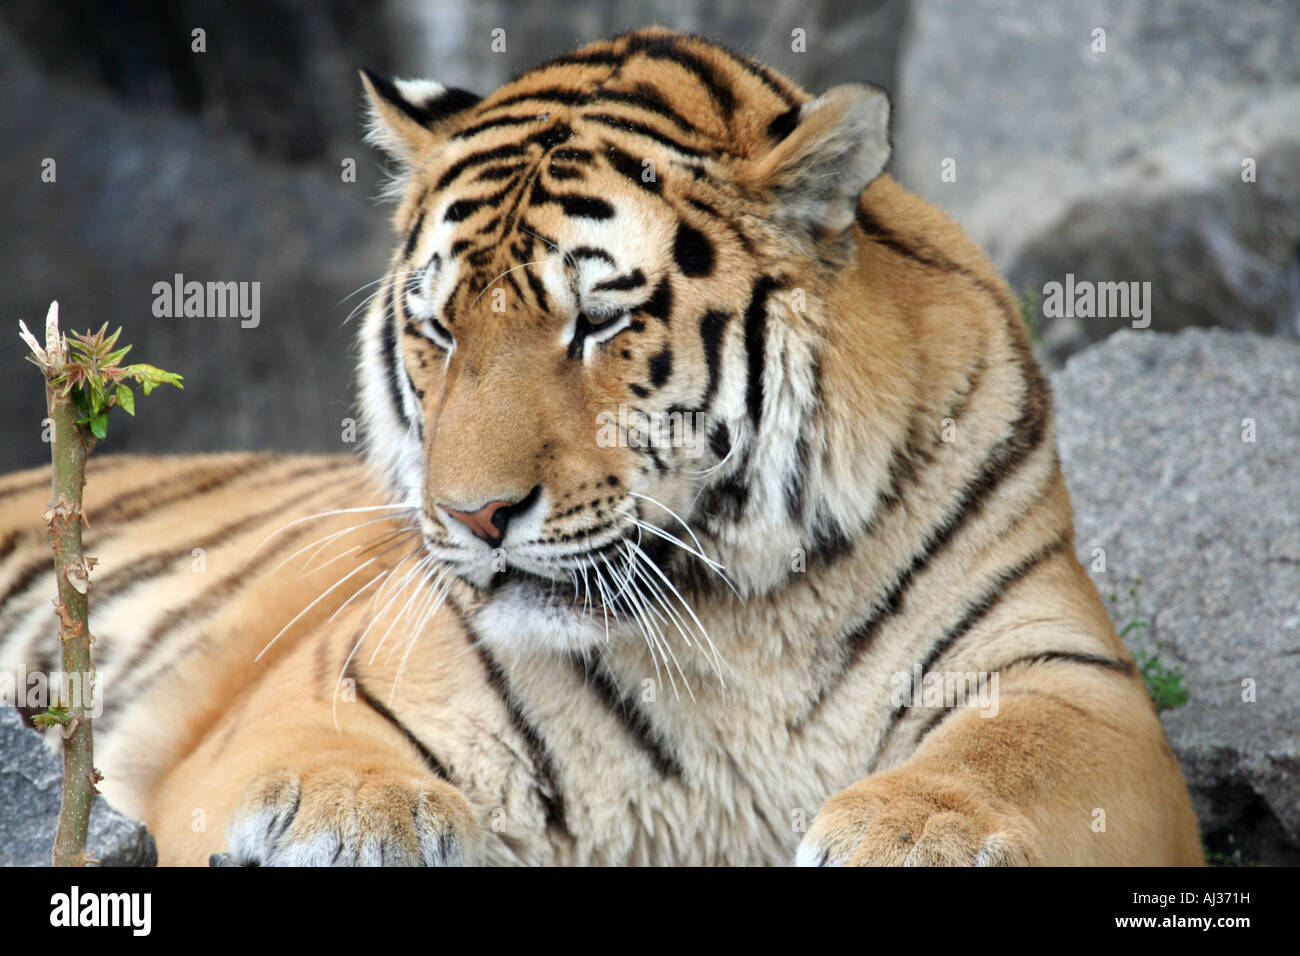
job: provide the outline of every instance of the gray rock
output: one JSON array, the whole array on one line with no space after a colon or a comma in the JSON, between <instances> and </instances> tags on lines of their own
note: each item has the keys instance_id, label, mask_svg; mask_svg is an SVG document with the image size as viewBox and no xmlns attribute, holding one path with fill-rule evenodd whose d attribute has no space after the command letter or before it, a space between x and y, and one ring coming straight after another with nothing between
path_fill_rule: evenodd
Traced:
<instances>
[{"instance_id":1,"label":"gray rock","mask_svg":"<svg viewBox=\"0 0 1300 956\"><path fill-rule=\"evenodd\" d=\"M951 212L990 253L1017 290L1062 280L1068 272L1083 280L1151 282L1151 328L1173 330L1189 325L1226 325L1271 333L1300 334L1300 262L1300 57L1300 9L1285 0L1254 0L1226 5L1209 0L1155 0L1139 4L1108 0L1085 4L1046 4L1028 0L917 0L900 55L896 164L902 182ZM1073 320L1045 319L1042 333L1051 353L1058 358L1129 323L1127 318ZM943 159L956 162L956 182L940 180ZM1091 51L1094 29L1105 30L1106 53ZM1254 160L1256 182L1242 182L1242 161Z\"/></svg>"},{"instance_id":2,"label":"gray rock","mask_svg":"<svg viewBox=\"0 0 1300 956\"><path fill-rule=\"evenodd\" d=\"M0 706L0 866L46 866L50 864L61 796L62 763L37 733L26 727L16 708ZM87 852L98 861L98 866L154 866L157 861L155 842L143 823L124 816L107 803L101 795L94 800L87 839Z\"/></svg>"},{"instance_id":3,"label":"gray rock","mask_svg":"<svg viewBox=\"0 0 1300 956\"><path fill-rule=\"evenodd\" d=\"M348 294L385 274L392 243L386 209L374 207L380 163L362 144L307 168L268 159L237 139L187 117L151 108L129 108L101 91L87 91L53 80L34 67L0 27L0 83L24 109L0 108L0 141L24 144L0 154L0 175L13 186L5 193L6 228L0 232L0 260L7 264L0 285L0 317L39 322L51 299L59 299L64 329L98 328L104 321L121 325L137 359L183 374L186 388L141 404L138 418L117 422L108 447L114 452L188 452L267 448L346 453L342 420L352 414L353 326L342 321L364 295L347 299ZM48 463L49 449L40 437L45 401L39 380L18 349L0 349L0 390L7 413L0 422L0 471ZM260 324L245 328L239 317L155 317L155 282L172 283L177 273L189 281L259 283ZM342 181L343 158L356 159L357 182ZM56 182L41 182L44 158L56 161ZM353 99L338 108L355 117Z\"/></svg>"},{"instance_id":4,"label":"gray rock","mask_svg":"<svg viewBox=\"0 0 1300 956\"><path fill-rule=\"evenodd\" d=\"M1300 345L1247 333L1191 329L1173 335L1125 330L1073 357L1053 379L1063 464L1075 505L1078 552L1104 596L1118 594L1114 617L1119 628L1132 617L1127 588L1140 575L1140 612L1151 631L1129 645L1158 651L1162 662L1182 668L1190 701L1161 715L1193 794L1208 847L1216 860L1300 864L1300 712L1294 696L1300 684ZM1104 549L1105 571L1095 569L1097 548ZM1247 421L1253 422L1255 442L1243 441ZM1253 682L1256 701L1245 702L1247 682Z\"/></svg>"}]
</instances>

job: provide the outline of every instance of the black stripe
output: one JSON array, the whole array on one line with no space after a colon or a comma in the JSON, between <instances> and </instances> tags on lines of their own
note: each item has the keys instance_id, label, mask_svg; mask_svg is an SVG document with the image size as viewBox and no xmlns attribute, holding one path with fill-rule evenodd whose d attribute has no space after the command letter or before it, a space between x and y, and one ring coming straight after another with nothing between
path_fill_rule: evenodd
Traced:
<instances>
[{"instance_id":1,"label":"black stripe","mask_svg":"<svg viewBox=\"0 0 1300 956\"><path fill-rule=\"evenodd\" d=\"M273 507L261 510L228 523L199 539L187 541L183 546L156 550L147 554L134 556L130 563L93 582L92 600L102 606L127 591L133 589L151 579L167 574L174 564L191 558L193 549L209 550L225 543L231 538L246 531L261 521L283 513L289 502L277 501ZM301 498L295 497L291 502L296 504Z\"/></svg>"},{"instance_id":2,"label":"black stripe","mask_svg":"<svg viewBox=\"0 0 1300 956\"><path fill-rule=\"evenodd\" d=\"M707 154L701 150L688 146L677 139L647 125L627 118L604 113L583 113L580 118L603 124L615 129L643 136L685 155L695 158L704 158Z\"/></svg>"},{"instance_id":3,"label":"black stripe","mask_svg":"<svg viewBox=\"0 0 1300 956\"><path fill-rule=\"evenodd\" d=\"M0 561L5 560L15 551L21 532L17 530L10 530L2 537L0 537Z\"/></svg>"},{"instance_id":4,"label":"black stripe","mask_svg":"<svg viewBox=\"0 0 1300 956\"><path fill-rule=\"evenodd\" d=\"M40 476L31 480L0 489L0 500L18 495L43 489L48 491L52 485L49 470L43 468ZM87 463L86 472L88 477L128 464L135 459L129 455L108 455L90 459Z\"/></svg>"},{"instance_id":5,"label":"black stripe","mask_svg":"<svg viewBox=\"0 0 1300 956\"><path fill-rule=\"evenodd\" d=\"M592 288L597 291L624 291L642 287L646 282L644 274L640 269L635 269L630 273L596 283Z\"/></svg>"},{"instance_id":6,"label":"black stripe","mask_svg":"<svg viewBox=\"0 0 1300 956\"><path fill-rule=\"evenodd\" d=\"M422 209L416 219L409 233L404 247L402 256L403 260L409 260L414 252L419 240L425 219L425 213Z\"/></svg>"},{"instance_id":7,"label":"black stripe","mask_svg":"<svg viewBox=\"0 0 1300 956\"><path fill-rule=\"evenodd\" d=\"M740 521L749 502L750 488L746 480L750 466L750 455L747 448L739 463L729 474L703 490L697 497L696 514L704 516L714 530L725 524Z\"/></svg>"},{"instance_id":8,"label":"black stripe","mask_svg":"<svg viewBox=\"0 0 1300 956\"><path fill-rule=\"evenodd\" d=\"M484 206L494 206L510 192L516 185L516 181L507 182L500 190L485 196L459 199L450 204L444 214L444 222L461 222Z\"/></svg>"},{"instance_id":9,"label":"black stripe","mask_svg":"<svg viewBox=\"0 0 1300 956\"><path fill-rule=\"evenodd\" d=\"M795 96L790 87L783 79L775 74L765 66L746 55L716 42L698 38L730 57L734 62L747 72L756 77L787 104L795 104Z\"/></svg>"},{"instance_id":10,"label":"black stripe","mask_svg":"<svg viewBox=\"0 0 1300 956\"><path fill-rule=\"evenodd\" d=\"M569 141L574 135L573 129L564 122L558 122L525 138L524 143L538 145L544 151L548 151Z\"/></svg>"},{"instance_id":11,"label":"black stripe","mask_svg":"<svg viewBox=\"0 0 1300 956\"><path fill-rule=\"evenodd\" d=\"M454 134L453 139L462 140L471 138L482 132L501 127L524 125L543 121L547 118L545 114L532 114L524 116L506 116L485 120L465 128Z\"/></svg>"},{"instance_id":12,"label":"black stripe","mask_svg":"<svg viewBox=\"0 0 1300 956\"><path fill-rule=\"evenodd\" d=\"M801 525L805 498L806 478L811 466L811 453L810 422L806 419L801 426L791 475L785 489L787 515L793 523Z\"/></svg>"},{"instance_id":13,"label":"black stripe","mask_svg":"<svg viewBox=\"0 0 1300 956\"><path fill-rule=\"evenodd\" d=\"M1131 662L1118 659L1078 652L1048 651L1017 658L997 668L1000 673L1018 665L1051 662L1065 662L1098 667L1129 675L1135 673Z\"/></svg>"},{"instance_id":14,"label":"black stripe","mask_svg":"<svg viewBox=\"0 0 1300 956\"><path fill-rule=\"evenodd\" d=\"M126 492L101 507L88 502L87 514L94 523L88 527L85 544L87 548L95 547L107 537L102 532L113 527L115 523L130 521L173 504L191 499L279 461L275 455L256 456L232 468L215 470L210 466L183 471L160 484ZM51 558L47 555L29 562L13 579L0 598L0 608L24 592L44 573L52 573ZM8 635L8 627L12 622L7 616L0 616L0 647Z\"/></svg>"},{"instance_id":15,"label":"black stripe","mask_svg":"<svg viewBox=\"0 0 1300 956\"><path fill-rule=\"evenodd\" d=\"M489 102L484 107L484 111L515 105L522 102L536 102L553 103L571 106L578 105L588 100L588 94L568 88L556 87L548 87L518 94Z\"/></svg>"},{"instance_id":16,"label":"black stripe","mask_svg":"<svg viewBox=\"0 0 1300 956\"><path fill-rule=\"evenodd\" d=\"M564 194L556 197L565 214L571 217L599 220L606 220L614 217L614 207L605 200L594 197L568 194Z\"/></svg>"},{"instance_id":17,"label":"black stripe","mask_svg":"<svg viewBox=\"0 0 1300 956\"><path fill-rule=\"evenodd\" d=\"M590 150L572 147L565 147L554 150L551 154L552 163L556 161L581 165L588 165L594 161L594 154Z\"/></svg>"},{"instance_id":18,"label":"black stripe","mask_svg":"<svg viewBox=\"0 0 1300 956\"><path fill-rule=\"evenodd\" d=\"M934 666L954 645L999 604L1008 591L1017 583L1023 580L1045 560L1063 549L1069 541L1069 535L1062 533L1046 545L1027 556L1014 566L1000 573L978 598L968 604L960 620L933 645L920 665L920 671L923 675L931 672ZM886 729L872 758L871 766L887 745L899 722L913 705L909 703L897 706L890 715Z\"/></svg>"},{"instance_id":19,"label":"black stripe","mask_svg":"<svg viewBox=\"0 0 1300 956\"><path fill-rule=\"evenodd\" d=\"M700 57L683 48L674 37L658 36L632 35L628 38L627 55L641 54L649 58L674 63L695 76L706 88L725 120L729 121L736 108L736 99L733 92L713 67Z\"/></svg>"},{"instance_id":20,"label":"black stripe","mask_svg":"<svg viewBox=\"0 0 1300 956\"><path fill-rule=\"evenodd\" d=\"M483 169L474 178L471 182L494 182L513 178L525 168L525 164L521 162L512 164L493 166Z\"/></svg>"},{"instance_id":21,"label":"black stripe","mask_svg":"<svg viewBox=\"0 0 1300 956\"><path fill-rule=\"evenodd\" d=\"M616 265L612 256L605 251L599 248L587 246L582 246L574 249L569 252L569 256L573 259L590 258L602 261L612 267Z\"/></svg>"},{"instance_id":22,"label":"black stripe","mask_svg":"<svg viewBox=\"0 0 1300 956\"><path fill-rule=\"evenodd\" d=\"M652 86L643 83L637 85L633 92L602 89L596 91L586 98L588 102L603 101L611 101L639 108L666 118L688 133L695 133L696 129L691 122L674 109L662 96L658 90Z\"/></svg>"},{"instance_id":23,"label":"black stripe","mask_svg":"<svg viewBox=\"0 0 1300 956\"><path fill-rule=\"evenodd\" d=\"M549 311L549 299L544 286L540 280L534 275L531 263L523 269L528 284L536 300L537 304L541 311L545 312Z\"/></svg>"},{"instance_id":24,"label":"black stripe","mask_svg":"<svg viewBox=\"0 0 1300 956\"><path fill-rule=\"evenodd\" d=\"M640 160L616 146L606 141L603 154L610 165L615 171L625 176L636 185L653 193L660 193L661 185L657 172L652 179L646 180L643 176L646 168Z\"/></svg>"},{"instance_id":25,"label":"black stripe","mask_svg":"<svg viewBox=\"0 0 1300 956\"><path fill-rule=\"evenodd\" d=\"M1062 533L1047 544L1027 556L1014 566L1000 573L978 598L968 604L962 617L931 649L922 663L921 672L926 674L955 644L955 643L997 606L1010 588L1024 579L1045 560L1063 549L1069 541L1068 535ZM896 710L896 715L900 715L907 707L903 705Z\"/></svg>"},{"instance_id":26,"label":"black stripe","mask_svg":"<svg viewBox=\"0 0 1300 956\"><path fill-rule=\"evenodd\" d=\"M385 375L394 412L400 422L409 426L410 420L405 409L398 374L398 337L397 320L393 312L393 294L391 286L386 283L379 319L384 325L381 342L381 354L385 367Z\"/></svg>"},{"instance_id":27,"label":"black stripe","mask_svg":"<svg viewBox=\"0 0 1300 956\"><path fill-rule=\"evenodd\" d=\"M479 639L474 644L485 670L489 686L497 693L506 709L512 726L523 740L533 766L536 790L544 808L548 828L555 828L571 839L566 820L564 797L558 782L551 755L537 731L527 720L514 696L505 673L497 661Z\"/></svg>"},{"instance_id":28,"label":"black stripe","mask_svg":"<svg viewBox=\"0 0 1300 956\"><path fill-rule=\"evenodd\" d=\"M641 306L640 310L668 325L670 321L672 305L672 296L671 287L667 276L662 276L649 300Z\"/></svg>"},{"instance_id":29,"label":"black stripe","mask_svg":"<svg viewBox=\"0 0 1300 956\"><path fill-rule=\"evenodd\" d=\"M746 401L749 416L756 435L760 426L765 392L764 375L767 320L767 300L772 291L780 287L780 282L773 277L764 275L760 277L753 286L750 301L745 313L744 337L747 353L748 374L747 378Z\"/></svg>"},{"instance_id":30,"label":"black stripe","mask_svg":"<svg viewBox=\"0 0 1300 956\"><path fill-rule=\"evenodd\" d=\"M868 238L921 265L942 271L955 273L970 281L993 299L1005 313L1019 325L1019 319L1016 307L1003 288L981 277L967 267L956 262L928 244L919 249L910 244L878 220L860 199L855 218L856 223Z\"/></svg>"},{"instance_id":31,"label":"black stripe","mask_svg":"<svg viewBox=\"0 0 1300 956\"><path fill-rule=\"evenodd\" d=\"M718 460L724 460L731 450L732 441L729 428L725 422L716 422L710 430L708 438L710 449Z\"/></svg>"},{"instance_id":32,"label":"black stripe","mask_svg":"<svg viewBox=\"0 0 1300 956\"><path fill-rule=\"evenodd\" d=\"M727 313L720 310L709 310L700 320L700 334L705 354L708 377L704 394L700 403L700 410L707 411L718 388L720 372L722 339L726 325L730 317Z\"/></svg>"},{"instance_id":33,"label":"black stripe","mask_svg":"<svg viewBox=\"0 0 1300 956\"><path fill-rule=\"evenodd\" d=\"M353 664L349 664L346 677L352 679L361 700L396 727L417 751L433 775L449 783L451 782L451 776L447 768L415 734L412 730L394 715L387 706L371 695L357 674Z\"/></svg>"},{"instance_id":34,"label":"black stripe","mask_svg":"<svg viewBox=\"0 0 1300 956\"><path fill-rule=\"evenodd\" d=\"M606 45L594 50L583 50L561 55L546 61L536 67L530 72L534 73L555 67L596 65L605 66L619 66L624 62L625 56L615 52Z\"/></svg>"},{"instance_id":35,"label":"black stripe","mask_svg":"<svg viewBox=\"0 0 1300 956\"><path fill-rule=\"evenodd\" d=\"M672 351L670 346L666 346L649 360L648 368L652 383L656 387L662 387L672 373L673 363Z\"/></svg>"},{"instance_id":36,"label":"black stripe","mask_svg":"<svg viewBox=\"0 0 1300 956\"><path fill-rule=\"evenodd\" d=\"M794 106L785 112L778 115L769 122L767 133L768 137L779 142L789 136L799 124L801 113L800 107Z\"/></svg>"},{"instance_id":37,"label":"black stripe","mask_svg":"<svg viewBox=\"0 0 1300 956\"><path fill-rule=\"evenodd\" d=\"M598 700L617 719L624 730L648 757L661 777L680 779L683 775L683 769L677 757L665 744L649 718L639 707L636 701L622 690L614 676L599 658L589 662L585 657L574 655L572 663L585 684L593 690Z\"/></svg>"},{"instance_id":38,"label":"black stripe","mask_svg":"<svg viewBox=\"0 0 1300 956\"><path fill-rule=\"evenodd\" d=\"M1127 662L1095 655L1072 652L1045 652L1016 659L996 669L995 674L1019 665L1055 661L1060 661L1098 667L1127 675L1133 675L1133 669ZM951 715L962 708L956 707L935 708L935 712L919 727L915 735L918 746Z\"/></svg>"},{"instance_id":39,"label":"black stripe","mask_svg":"<svg viewBox=\"0 0 1300 956\"><path fill-rule=\"evenodd\" d=\"M715 207L708 203L695 197L687 196L686 200L692 207L714 218L721 218L721 214Z\"/></svg>"},{"instance_id":40,"label":"black stripe","mask_svg":"<svg viewBox=\"0 0 1300 956\"><path fill-rule=\"evenodd\" d=\"M515 144L508 144L494 148L472 152L456 162L440 177L435 186L435 190L442 190L469 168L494 162L500 160L524 155L525 151L521 145Z\"/></svg>"},{"instance_id":41,"label":"black stripe","mask_svg":"<svg viewBox=\"0 0 1300 956\"><path fill-rule=\"evenodd\" d=\"M169 653L167 660L136 681L128 683L131 674L146 665L155 647L184 624L192 624L225 608L231 598L297 542L316 531L308 522L281 535L275 545L264 549L244 565L206 589L192 600L173 608L156 620L143 640L133 648L131 656L117 667L116 694L105 704L104 717L109 717L120 708L138 699L160 675L172 669L198 646L210 642L210 634L204 629L185 646ZM284 476L278 483L283 486L302 478L325 474L351 463L347 458L336 462L315 466L312 470L301 469ZM331 486L322 486L294 499L294 504L301 505L310 502L322 492L336 490Z\"/></svg>"}]
</instances>

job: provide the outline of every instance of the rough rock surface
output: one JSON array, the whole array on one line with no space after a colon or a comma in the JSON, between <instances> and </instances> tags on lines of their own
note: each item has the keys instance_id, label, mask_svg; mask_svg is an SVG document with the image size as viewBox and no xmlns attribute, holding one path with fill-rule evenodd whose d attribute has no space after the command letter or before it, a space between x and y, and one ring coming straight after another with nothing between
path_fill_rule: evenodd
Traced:
<instances>
[{"instance_id":1,"label":"rough rock surface","mask_svg":"<svg viewBox=\"0 0 1300 956\"><path fill-rule=\"evenodd\" d=\"M1116 626L1129 621L1128 587L1138 575L1141 616L1152 623L1146 646L1158 643L1161 661L1183 668L1189 702L1161 716L1187 777L1213 861L1300 864L1300 710L1294 697L1300 685L1300 344L1221 330L1190 329L1173 335L1125 330L1072 358L1053 379L1063 464L1075 505L1078 554L1087 567L1096 564L1095 548L1105 551L1105 571L1092 573L1104 597L1117 593ZM1254 681L1254 702L1242 700L1250 685Z\"/></svg>"},{"instance_id":2,"label":"rough rock surface","mask_svg":"<svg viewBox=\"0 0 1300 956\"><path fill-rule=\"evenodd\" d=\"M912 8L900 60L895 165L903 182L952 213L991 254L1017 290L1062 280L1068 272L1083 280L1151 282L1151 328L1172 330L1189 325L1222 325L1300 335L1300 57L1300 16L1287 0L1254 0L1226 5L1210 0L1100 0L1084 4L1043 4L1034 0L918 0ZM1063 356L1128 324L1126 318L1082 321L1062 318L1044 321L1044 338L1053 357ZM956 182L940 179L943 160L955 160ZM1105 30L1105 52L1093 51L1095 30ZM1243 182L1244 160L1252 161L1254 182Z\"/></svg>"},{"instance_id":3,"label":"rough rock surface","mask_svg":"<svg viewBox=\"0 0 1300 956\"><path fill-rule=\"evenodd\" d=\"M62 764L37 734L26 727L16 709L0 706L0 866L47 866L50 862L60 803ZM122 815L100 796L93 803L86 850L102 866L151 866L156 864L157 854L154 839L142 823Z\"/></svg>"}]
</instances>

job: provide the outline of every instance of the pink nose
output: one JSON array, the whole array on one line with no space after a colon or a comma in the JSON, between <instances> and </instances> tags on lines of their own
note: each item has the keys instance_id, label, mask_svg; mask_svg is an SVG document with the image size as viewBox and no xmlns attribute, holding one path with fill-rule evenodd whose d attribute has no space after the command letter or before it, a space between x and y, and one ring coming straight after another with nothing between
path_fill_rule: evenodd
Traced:
<instances>
[{"instance_id":1,"label":"pink nose","mask_svg":"<svg viewBox=\"0 0 1300 956\"><path fill-rule=\"evenodd\" d=\"M511 502L503 500L491 502L472 512L459 511L444 505L440 505L447 514L467 527L471 532L494 548L499 547L503 539L506 530ZM507 509L503 514L501 509Z\"/></svg>"}]
</instances>

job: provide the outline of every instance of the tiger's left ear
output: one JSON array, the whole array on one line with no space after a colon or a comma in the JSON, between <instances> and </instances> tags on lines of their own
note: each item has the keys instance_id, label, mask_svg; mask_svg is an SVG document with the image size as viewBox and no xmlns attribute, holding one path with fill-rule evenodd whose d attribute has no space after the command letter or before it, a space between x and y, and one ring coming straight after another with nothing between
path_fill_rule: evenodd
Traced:
<instances>
[{"instance_id":1,"label":"tiger's left ear","mask_svg":"<svg viewBox=\"0 0 1300 956\"><path fill-rule=\"evenodd\" d=\"M462 89L445 87L436 82L424 80L389 80L363 68L361 78L369 103L368 141L408 165L427 147L439 141L438 128L455 115L479 102L482 97Z\"/></svg>"},{"instance_id":2,"label":"tiger's left ear","mask_svg":"<svg viewBox=\"0 0 1300 956\"><path fill-rule=\"evenodd\" d=\"M838 235L852 223L859 194L881 173L891 154L888 130L890 107L887 95L878 88L862 84L838 85L802 107L792 131L768 153L760 158L747 175L750 184L770 197L772 217L802 225L815 235Z\"/></svg>"}]
</instances>

